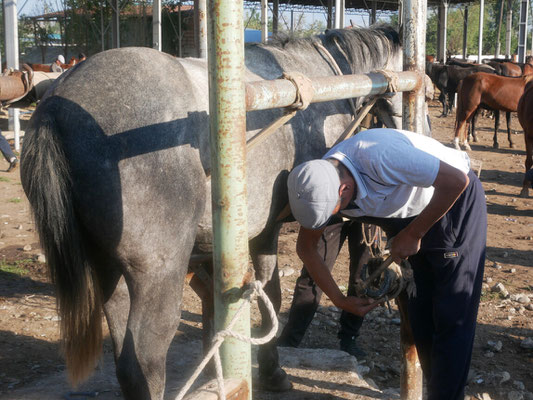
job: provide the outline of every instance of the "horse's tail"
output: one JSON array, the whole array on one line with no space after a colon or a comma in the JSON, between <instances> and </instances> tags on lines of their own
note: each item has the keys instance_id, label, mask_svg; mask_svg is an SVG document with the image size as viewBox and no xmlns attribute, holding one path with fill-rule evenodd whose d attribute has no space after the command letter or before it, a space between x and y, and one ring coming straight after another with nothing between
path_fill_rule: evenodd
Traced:
<instances>
[{"instance_id":1,"label":"horse's tail","mask_svg":"<svg viewBox=\"0 0 533 400\"><path fill-rule=\"evenodd\" d=\"M463 117L464 111L463 109L462 90L464 80L461 80L458 85L456 90L457 96L456 112L455 127L455 138L459 138L460 140L467 137L463 134L466 125L461 125L461 130L462 131L458 132L460 125L464 118Z\"/></svg>"},{"instance_id":2,"label":"horse's tail","mask_svg":"<svg viewBox=\"0 0 533 400\"><path fill-rule=\"evenodd\" d=\"M55 121L50 113L38 113L45 110L37 110L36 119L30 123L32 127L28 130L21 157L21 178L23 187L31 205L37 230L46 256L52 280L56 287L57 303L60 319L60 326L64 352L70 380L75 385L87 378L93 371L100 357L102 341L101 291L95 274L86 255L83 237L73 204L72 182L69 164L64 152Z\"/></svg>"}]
</instances>

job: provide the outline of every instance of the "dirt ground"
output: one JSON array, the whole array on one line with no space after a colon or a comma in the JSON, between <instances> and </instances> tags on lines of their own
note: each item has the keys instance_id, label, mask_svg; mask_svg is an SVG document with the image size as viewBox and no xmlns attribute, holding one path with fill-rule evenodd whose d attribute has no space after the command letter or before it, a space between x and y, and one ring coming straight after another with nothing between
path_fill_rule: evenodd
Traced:
<instances>
[{"instance_id":1,"label":"dirt ground","mask_svg":"<svg viewBox=\"0 0 533 400\"><path fill-rule=\"evenodd\" d=\"M480 308L468 393L472 395L488 394L492 399L533 398L533 350L526 339L533 338L533 277L533 198L518 198L523 178L525 153L523 135L515 115L513 121L515 149L510 149L504 131L500 130L500 149L492 148L493 120L480 118L479 143L473 143L471 157L482 162L481 178L486 194L489 219L485 287ZM64 376L65 365L60 353L58 323L53 289L48 281L45 264L20 182L19 172L6 173L7 163L2 159L0 163L0 399L74 398L65 396L70 390ZM366 318L359 341L368 355L365 361L359 360L357 368L368 384L357 381L353 371L339 370L320 371L318 367L292 365L287 369L295 385L291 393L283 395L270 394L259 390L254 391L254 399L347 399L398 398L400 363L399 340L399 316L393 303L391 313L384 307L374 311ZM183 322L177 332L169 362L188 361L188 371L200 353L200 301L188 287L184 305ZM293 288L301 266L294 251L298 225L289 224L284 227L279 250L279 265L284 275L281 279L283 299L280 321L285 321L292 297ZM323 298L321 307L301 347L327 349L338 349L337 328L337 313L328 299ZM120 398L113 370L110 344L107 340L104 347L104 364L97 373L98 385L90 394L103 398ZM453 135L454 116L439 118L441 108L435 101L430 108L434 137L445 143L450 143ZM343 252L334 271L335 278L341 286L348 282L347 255ZM170 371L168 393L173 393L183 378L172 381L179 374ZM508 293L497 293L490 289L500 282ZM4 116L0 121L0 129L7 130L7 121ZM253 323L258 323L258 315L253 312ZM291 363L282 353L282 362Z\"/></svg>"}]
</instances>

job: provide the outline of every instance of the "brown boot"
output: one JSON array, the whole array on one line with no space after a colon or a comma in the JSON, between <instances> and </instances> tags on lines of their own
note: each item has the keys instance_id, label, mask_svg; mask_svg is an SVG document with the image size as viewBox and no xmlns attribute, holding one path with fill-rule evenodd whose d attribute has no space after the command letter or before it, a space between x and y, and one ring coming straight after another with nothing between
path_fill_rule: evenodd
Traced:
<instances>
[{"instance_id":1,"label":"brown boot","mask_svg":"<svg viewBox=\"0 0 533 400\"><path fill-rule=\"evenodd\" d=\"M19 160L16 158L11 161L9 166L6 172L10 172L14 170L18 167Z\"/></svg>"}]
</instances>

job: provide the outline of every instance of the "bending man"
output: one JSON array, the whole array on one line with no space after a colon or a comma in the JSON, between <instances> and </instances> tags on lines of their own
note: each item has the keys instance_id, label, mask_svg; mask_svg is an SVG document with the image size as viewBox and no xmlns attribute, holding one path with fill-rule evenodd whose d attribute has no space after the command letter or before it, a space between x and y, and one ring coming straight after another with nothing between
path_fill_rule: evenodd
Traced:
<instances>
[{"instance_id":1,"label":"bending man","mask_svg":"<svg viewBox=\"0 0 533 400\"><path fill-rule=\"evenodd\" d=\"M292 212L301 225L297 246L297 252L312 278L337 307L354 314L363 315L375 307L370 300L343 295L317 251L317 245L323 230L332 216L337 214L382 227L392 241L390 248L391 255L396 262L408 258L414 270L417 296L409 300L408 309L416 346L428 385L428 399L463 399L471 357L484 267L487 223L484 191L478 178L470 169L468 154L447 147L428 137L411 132L389 129L373 129L362 132L332 148L321 160L314 160L296 167L288 177L289 198Z\"/></svg>"}]
</instances>

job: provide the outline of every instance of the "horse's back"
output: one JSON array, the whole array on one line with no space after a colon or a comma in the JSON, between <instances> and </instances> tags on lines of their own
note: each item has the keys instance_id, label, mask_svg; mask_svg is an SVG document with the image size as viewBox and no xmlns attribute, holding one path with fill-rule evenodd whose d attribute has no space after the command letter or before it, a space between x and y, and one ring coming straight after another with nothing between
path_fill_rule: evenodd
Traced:
<instances>
[{"instance_id":1,"label":"horse's back","mask_svg":"<svg viewBox=\"0 0 533 400\"><path fill-rule=\"evenodd\" d=\"M70 70L47 94L35 113L27 142L38 140L39 127L45 120L52 119L71 172L72 189L78 213L87 232L107 247L121 249L124 253L140 250L137 244L157 241L170 252L176 241L163 238L179 238L183 224L195 224L202 212L205 199L205 177L199 154L200 136L193 134L195 130L207 130L208 122L205 102L188 95L184 99L179 95L185 93L194 94L195 90L182 65L177 59L149 49L127 48L98 54Z\"/></svg>"}]
</instances>

